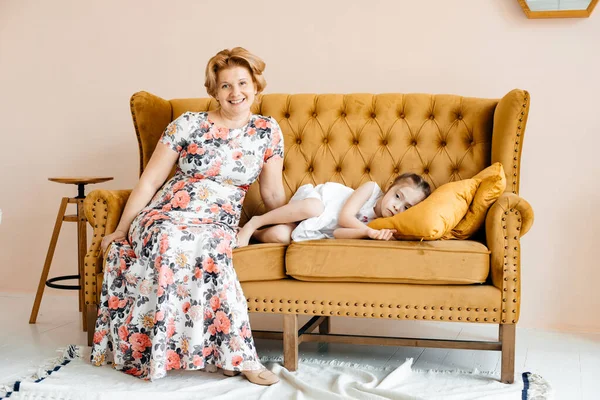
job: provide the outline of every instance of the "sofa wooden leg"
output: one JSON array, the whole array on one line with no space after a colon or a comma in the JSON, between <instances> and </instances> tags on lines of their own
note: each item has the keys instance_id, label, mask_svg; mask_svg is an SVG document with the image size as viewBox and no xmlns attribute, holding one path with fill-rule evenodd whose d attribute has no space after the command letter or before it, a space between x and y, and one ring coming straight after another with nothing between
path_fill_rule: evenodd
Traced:
<instances>
[{"instance_id":1,"label":"sofa wooden leg","mask_svg":"<svg viewBox=\"0 0 600 400\"><path fill-rule=\"evenodd\" d=\"M516 324L501 324L499 327L499 339L502 343L501 368L501 382L512 384L514 380L515 345L516 341Z\"/></svg>"},{"instance_id":2,"label":"sofa wooden leg","mask_svg":"<svg viewBox=\"0 0 600 400\"><path fill-rule=\"evenodd\" d=\"M97 317L98 309L97 305L93 304L90 305L88 304L85 311L83 311L87 313L87 332L88 346L92 346L93 342L93 338L95 329L95 325Z\"/></svg>"},{"instance_id":3,"label":"sofa wooden leg","mask_svg":"<svg viewBox=\"0 0 600 400\"><path fill-rule=\"evenodd\" d=\"M329 334L330 332L330 317L325 317L323 321L319 326L319 333L322 334Z\"/></svg>"},{"instance_id":4,"label":"sofa wooden leg","mask_svg":"<svg viewBox=\"0 0 600 400\"><path fill-rule=\"evenodd\" d=\"M295 371L298 366L298 322L296 314L284 314L283 319L283 343L284 367L289 371Z\"/></svg>"}]
</instances>

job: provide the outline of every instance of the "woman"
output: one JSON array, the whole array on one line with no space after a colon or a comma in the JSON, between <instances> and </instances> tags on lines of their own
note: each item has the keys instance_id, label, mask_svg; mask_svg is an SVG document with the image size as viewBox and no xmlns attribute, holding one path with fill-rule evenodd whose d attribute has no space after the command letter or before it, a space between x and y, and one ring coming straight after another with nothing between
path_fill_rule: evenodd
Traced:
<instances>
[{"instance_id":1,"label":"woman","mask_svg":"<svg viewBox=\"0 0 600 400\"><path fill-rule=\"evenodd\" d=\"M242 372L250 382L267 386L279 380L259 363L250 329L246 301L232 264L232 253L244 198L249 186L260 176L260 192L267 209L279 207L286 201L282 182L283 140L279 126L274 119L252 114L250 110L256 95L267 85L262 75L266 63L241 47L219 52L207 63L205 84L208 94L216 99L220 106L215 112L185 112L166 128L147 166L130 196L115 232L102 239L102 250L108 249L99 315L97 321L91 358L94 365L101 365L111 358L116 369L147 380L162 378L170 369L222 369L227 376ZM176 173L169 181L165 181L177 161Z\"/></svg>"}]
</instances>

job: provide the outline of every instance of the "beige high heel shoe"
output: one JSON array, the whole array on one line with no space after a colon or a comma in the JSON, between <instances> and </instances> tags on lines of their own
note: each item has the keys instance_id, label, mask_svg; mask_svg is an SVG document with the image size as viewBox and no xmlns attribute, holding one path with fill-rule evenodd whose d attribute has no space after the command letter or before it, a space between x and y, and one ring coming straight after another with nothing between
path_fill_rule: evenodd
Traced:
<instances>
[{"instance_id":1,"label":"beige high heel shoe","mask_svg":"<svg viewBox=\"0 0 600 400\"><path fill-rule=\"evenodd\" d=\"M217 366L213 364L207 364L203 370L206 372L212 373L216 373L218 370Z\"/></svg>"},{"instance_id":2,"label":"beige high heel shoe","mask_svg":"<svg viewBox=\"0 0 600 400\"><path fill-rule=\"evenodd\" d=\"M279 378L273 373L269 370L263 367L262 369L258 370L237 371L223 370L223 374L226 376L232 377L240 374L241 372L251 383L259 385L269 386L279 382Z\"/></svg>"}]
</instances>

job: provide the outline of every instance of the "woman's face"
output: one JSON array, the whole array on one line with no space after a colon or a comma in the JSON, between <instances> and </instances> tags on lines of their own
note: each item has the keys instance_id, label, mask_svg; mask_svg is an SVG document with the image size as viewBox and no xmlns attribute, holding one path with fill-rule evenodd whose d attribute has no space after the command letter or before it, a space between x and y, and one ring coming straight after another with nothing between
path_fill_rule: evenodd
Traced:
<instances>
[{"instance_id":1,"label":"woman's face","mask_svg":"<svg viewBox=\"0 0 600 400\"><path fill-rule=\"evenodd\" d=\"M227 115L234 117L248 114L255 98L256 92L255 86L251 75L247 68L237 66L231 68L220 70L217 76L217 89L216 98L219 102L223 112Z\"/></svg>"}]
</instances>

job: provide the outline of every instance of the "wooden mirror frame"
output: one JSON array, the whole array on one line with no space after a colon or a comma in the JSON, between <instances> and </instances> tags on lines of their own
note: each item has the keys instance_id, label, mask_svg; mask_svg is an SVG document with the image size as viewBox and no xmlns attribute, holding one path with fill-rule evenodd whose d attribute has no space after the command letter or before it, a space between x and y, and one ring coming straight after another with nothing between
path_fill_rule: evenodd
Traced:
<instances>
[{"instance_id":1,"label":"wooden mirror frame","mask_svg":"<svg viewBox=\"0 0 600 400\"><path fill-rule=\"evenodd\" d=\"M587 9L583 10L569 10L547 11L531 11L526 1L527 0L518 0L519 3L524 12L529 19L554 18L589 18L599 0L592 0Z\"/></svg>"}]
</instances>

